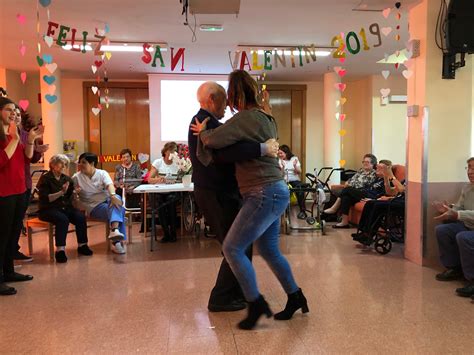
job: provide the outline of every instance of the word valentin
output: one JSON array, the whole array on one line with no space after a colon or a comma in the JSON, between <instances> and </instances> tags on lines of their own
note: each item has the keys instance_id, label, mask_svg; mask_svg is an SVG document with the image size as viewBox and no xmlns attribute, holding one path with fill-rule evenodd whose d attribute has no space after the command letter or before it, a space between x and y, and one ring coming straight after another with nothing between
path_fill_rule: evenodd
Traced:
<instances>
[{"instance_id":1,"label":"word valentin","mask_svg":"<svg viewBox=\"0 0 474 355\"><path fill-rule=\"evenodd\" d=\"M143 54L144 54L141 58L144 63L148 64L152 62L151 66L156 68L156 62L159 58L161 67L165 67L164 61L161 52L161 48L158 44L154 48L154 52L153 59L150 48L153 47L147 43L143 43ZM171 47L171 71L175 71L174 70L180 59L181 59L181 71L184 71L184 60L185 48L179 48L175 56L173 47Z\"/></svg>"},{"instance_id":2,"label":"word valentin","mask_svg":"<svg viewBox=\"0 0 474 355\"><path fill-rule=\"evenodd\" d=\"M76 37L77 29L73 28L50 21L49 20L45 41L49 39L52 44L52 38L55 34L57 29L59 28L59 32L56 40L56 44L62 47L67 45L68 43L67 37L70 31L71 35L70 43L72 51L86 53L86 49L88 32L83 30L82 36L78 42L80 42L78 46L76 43ZM94 37L99 40L94 49L94 54L100 56L104 54L104 52L100 50L102 45L106 44L107 41L105 36L94 34Z\"/></svg>"},{"instance_id":3,"label":"word valentin","mask_svg":"<svg viewBox=\"0 0 474 355\"><path fill-rule=\"evenodd\" d=\"M317 60L316 53L316 49L313 45L309 47L305 46L299 46L295 48L286 50L263 50L263 62L259 63L259 59L258 52L254 50L250 51L252 59L252 64L250 64L249 56L246 51L236 51L234 54L234 60L231 62L231 51L228 52L231 66L234 70L238 68L243 71L248 66L248 71L255 70L255 71L262 70L273 70L273 67L278 68L278 64L286 68L287 63L286 58L286 52L289 52L289 61L294 69L296 66L296 61L298 61L298 65L302 68L304 60L308 64ZM273 58L273 64L271 63Z\"/></svg>"}]
</instances>

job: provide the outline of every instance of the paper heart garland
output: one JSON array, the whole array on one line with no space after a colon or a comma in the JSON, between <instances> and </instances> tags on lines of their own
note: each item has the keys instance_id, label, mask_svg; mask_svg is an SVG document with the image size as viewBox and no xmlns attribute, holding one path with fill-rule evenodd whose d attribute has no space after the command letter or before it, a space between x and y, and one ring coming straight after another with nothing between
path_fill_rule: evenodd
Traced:
<instances>
[{"instance_id":1,"label":"paper heart garland","mask_svg":"<svg viewBox=\"0 0 474 355\"><path fill-rule=\"evenodd\" d=\"M339 107L341 103L340 100L336 100L336 107Z\"/></svg>"},{"instance_id":2,"label":"paper heart garland","mask_svg":"<svg viewBox=\"0 0 474 355\"><path fill-rule=\"evenodd\" d=\"M44 62L42 58L39 56L36 57L37 62L40 67L43 66Z\"/></svg>"},{"instance_id":3,"label":"paper heart garland","mask_svg":"<svg viewBox=\"0 0 474 355\"><path fill-rule=\"evenodd\" d=\"M388 95L389 95L391 91L390 88L382 88L384 89L380 89L380 94L381 92L382 97L388 97Z\"/></svg>"},{"instance_id":4,"label":"paper heart garland","mask_svg":"<svg viewBox=\"0 0 474 355\"><path fill-rule=\"evenodd\" d=\"M345 166L346 162L346 160L342 159L339 161L339 164L341 168Z\"/></svg>"},{"instance_id":5,"label":"paper heart garland","mask_svg":"<svg viewBox=\"0 0 474 355\"><path fill-rule=\"evenodd\" d=\"M343 68L339 66L338 66L334 66L333 69L335 73L337 73Z\"/></svg>"},{"instance_id":6,"label":"paper heart garland","mask_svg":"<svg viewBox=\"0 0 474 355\"><path fill-rule=\"evenodd\" d=\"M346 84L344 83L338 83L336 84L335 84L337 89L342 93L346 88Z\"/></svg>"},{"instance_id":7,"label":"paper heart garland","mask_svg":"<svg viewBox=\"0 0 474 355\"><path fill-rule=\"evenodd\" d=\"M95 61L94 63L97 68L101 68L99 67L104 63L101 61Z\"/></svg>"},{"instance_id":8,"label":"paper heart garland","mask_svg":"<svg viewBox=\"0 0 474 355\"><path fill-rule=\"evenodd\" d=\"M392 28L390 27L383 27L382 26L381 31L385 36L387 36L392 32Z\"/></svg>"},{"instance_id":9,"label":"paper heart garland","mask_svg":"<svg viewBox=\"0 0 474 355\"><path fill-rule=\"evenodd\" d=\"M55 85L51 85L49 86L48 86L47 90L50 95L54 95L54 94L56 90L56 86Z\"/></svg>"},{"instance_id":10,"label":"paper heart garland","mask_svg":"<svg viewBox=\"0 0 474 355\"><path fill-rule=\"evenodd\" d=\"M46 94L45 97L46 100L51 104L52 104L57 101L57 96L55 95Z\"/></svg>"},{"instance_id":11,"label":"paper heart garland","mask_svg":"<svg viewBox=\"0 0 474 355\"><path fill-rule=\"evenodd\" d=\"M399 67L399 63L395 63L395 68L398 69Z\"/></svg>"},{"instance_id":12,"label":"paper heart garland","mask_svg":"<svg viewBox=\"0 0 474 355\"><path fill-rule=\"evenodd\" d=\"M46 54L44 54L43 57L44 62L48 64L52 63L52 59L53 59L52 55Z\"/></svg>"},{"instance_id":13,"label":"paper heart garland","mask_svg":"<svg viewBox=\"0 0 474 355\"><path fill-rule=\"evenodd\" d=\"M49 76L45 75L44 74L43 79L46 83L50 85L53 84L56 79L54 76Z\"/></svg>"},{"instance_id":14,"label":"paper heart garland","mask_svg":"<svg viewBox=\"0 0 474 355\"><path fill-rule=\"evenodd\" d=\"M398 41L399 41L401 37L400 36L398 33L395 37L395 40Z\"/></svg>"},{"instance_id":15,"label":"paper heart garland","mask_svg":"<svg viewBox=\"0 0 474 355\"><path fill-rule=\"evenodd\" d=\"M21 23L19 24L24 25L26 21L26 17L25 16L21 14L17 14L16 18L17 18L18 23Z\"/></svg>"},{"instance_id":16,"label":"paper heart garland","mask_svg":"<svg viewBox=\"0 0 474 355\"><path fill-rule=\"evenodd\" d=\"M149 155L144 153L139 153L138 155L138 159L141 164L142 164L146 163L149 159Z\"/></svg>"},{"instance_id":17,"label":"paper heart garland","mask_svg":"<svg viewBox=\"0 0 474 355\"><path fill-rule=\"evenodd\" d=\"M95 95L98 91L98 87L96 86L92 86L91 89L94 94Z\"/></svg>"},{"instance_id":18,"label":"paper heart garland","mask_svg":"<svg viewBox=\"0 0 474 355\"><path fill-rule=\"evenodd\" d=\"M27 77L27 73L25 72L21 72L20 77L23 84L25 84Z\"/></svg>"},{"instance_id":19,"label":"paper heart garland","mask_svg":"<svg viewBox=\"0 0 474 355\"><path fill-rule=\"evenodd\" d=\"M342 63L344 63L346 59L347 58L342 57L340 59L339 57L339 62Z\"/></svg>"},{"instance_id":20,"label":"paper heart garland","mask_svg":"<svg viewBox=\"0 0 474 355\"><path fill-rule=\"evenodd\" d=\"M340 131L338 132L341 137L345 136L347 132L345 129L340 129L342 130L338 130Z\"/></svg>"},{"instance_id":21,"label":"paper heart garland","mask_svg":"<svg viewBox=\"0 0 474 355\"><path fill-rule=\"evenodd\" d=\"M20 47L20 52L22 56L24 56L26 52L26 46L23 44L21 44Z\"/></svg>"},{"instance_id":22,"label":"paper heart garland","mask_svg":"<svg viewBox=\"0 0 474 355\"><path fill-rule=\"evenodd\" d=\"M104 29L106 33L109 33L110 32L110 28L108 24L105 24Z\"/></svg>"},{"instance_id":23,"label":"paper heart garland","mask_svg":"<svg viewBox=\"0 0 474 355\"><path fill-rule=\"evenodd\" d=\"M97 67L94 65L92 65L91 68L92 72L95 74L97 70Z\"/></svg>"},{"instance_id":24,"label":"paper heart garland","mask_svg":"<svg viewBox=\"0 0 474 355\"><path fill-rule=\"evenodd\" d=\"M339 120L340 116L340 113L338 112L336 113L335 114L336 120Z\"/></svg>"},{"instance_id":25,"label":"paper heart garland","mask_svg":"<svg viewBox=\"0 0 474 355\"><path fill-rule=\"evenodd\" d=\"M384 70L381 72L383 77L385 78L383 79L387 79L390 75L390 71L388 70Z\"/></svg>"},{"instance_id":26,"label":"paper heart garland","mask_svg":"<svg viewBox=\"0 0 474 355\"><path fill-rule=\"evenodd\" d=\"M55 63L50 63L52 64L48 64L45 66L48 71L52 74L56 71L57 67L57 64Z\"/></svg>"},{"instance_id":27,"label":"paper heart garland","mask_svg":"<svg viewBox=\"0 0 474 355\"><path fill-rule=\"evenodd\" d=\"M29 105L29 100L23 99L21 100L19 100L18 104L22 110L26 111Z\"/></svg>"},{"instance_id":28,"label":"paper heart garland","mask_svg":"<svg viewBox=\"0 0 474 355\"><path fill-rule=\"evenodd\" d=\"M390 16L391 8L387 8L382 11L382 15L386 18L388 18L389 14Z\"/></svg>"},{"instance_id":29,"label":"paper heart garland","mask_svg":"<svg viewBox=\"0 0 474 355\"><path fill-rule=\"evenodd\" d=\"M52 0L39 0L40 4L44 7L48 7L50 5L51 1Z\"/></svg>"},{"instance_id":30,"label":"paper heart garland","mask_svg":"<svg viewBox=\"0 0 474 355\"><path fill-rule=\"evenodd\" d=\"M341 97L340 100L339 99L341 105L344 105L347 101L348 100L344 97Z\"/></svg>"},{"instance_id":31,"label":"paper heart garland","mask_svg":"<svg viewBox=\"0 0 474 355\"><path fill-rule=\"evenodd\" d=\"M406 79L410 78L412 76L413 72L410 70L404 70L403 69L402 74L405 78Z\"/></svg>"},{"instance_id":32,"label":"paper heart garland","mask_svg":"<svg viewBox=\"0 0 474 355\"><path fill-rule=\"evenodd\" d=\"M93 114L96 116L100 113L101 109L99 108L93 107L92 110Z\"/></svg>"},{"instance_id":33,"label":"paper heart garland","mask_svg":"<svg viewBox=\"0 0 474 355\"><path fill-rule=\"evenodd\" d=\"M51 47L54 41L54 39L50 36L44 36L44 39L45 43L49 46L47 47Z\"/></svg>"},{"instance_id":34,"label":"paper heart garland","mask_svg":"<svg viewBox=\"0 0 474 355\"><path fill-rule=\"evenodd\" d=\"M110 60L111 56L112 58L112 53L110 52L105 52L105 58L106 56L107 60Z\"/></svg>"},{"instance_id":35,"label":"paper heart garland","mask_svg":"<svg viewBox=\"0 0 474 355\"><path fill-rule=\"evenodd\" d=\"M345 69L341 69L338 73L339 76L342 77L346 75L346 70Z\"/></svg>"},{"instance_id":36,"label":"paper heart garland","mask_svg":"<svg viewBox=\"0 0 474 355\"><path fill-rule=\"evenodd\" d=\"M344 122L344 121L346 118L346 114L340 114L339 117L340 121L343 122Z\"/></svg>"}]
</instances>

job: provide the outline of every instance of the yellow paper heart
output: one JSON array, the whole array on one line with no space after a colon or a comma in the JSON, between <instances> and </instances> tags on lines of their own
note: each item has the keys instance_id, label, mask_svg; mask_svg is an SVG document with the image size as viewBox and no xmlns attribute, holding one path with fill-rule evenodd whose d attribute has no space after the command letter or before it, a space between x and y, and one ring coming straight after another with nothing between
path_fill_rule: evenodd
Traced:
<instances>
[{"instance_id":1,"label":"yellow paper heart","mask_svg":"<svg viewBox=\"0 0 474 355\"><path fill-rule=\"evenodd\" d=\"M340 167L344 167L346 163L346 160L343 159L339 161L339 163Z\"/></svg>"},{"instance_id":2,"label":"yellow paper heart","mask_svg":"<svg viewBox=\"0 0 474 355\"><path fill-rule=\"evenodd\" d=\"M344 136L346 135L347 131L345 129L341 129L340 131L339 129L339 135L343 137Z\"/></svg>"},{"instance_id":3,"label":"yellow paper heart","mask_svg":"<svg viewBox=\"0 0 474 355\"><path fill-rule=\"evenodd\" d=\"M348 100L344 97L341 97L340 100L339 99L341 105L344 105L347 101Z\"/></svg>"},{"instance_id":4,"label":"yellow paper heart","mask_svg":"<svg viewBox=\"0 0 474 355\"><path fill-rule=\"evenodd\" d=\"M111 60L110 59L112 55L111 52L105 52L105 57L106 55L107 60Z\"/></svg>"}]
</instances>

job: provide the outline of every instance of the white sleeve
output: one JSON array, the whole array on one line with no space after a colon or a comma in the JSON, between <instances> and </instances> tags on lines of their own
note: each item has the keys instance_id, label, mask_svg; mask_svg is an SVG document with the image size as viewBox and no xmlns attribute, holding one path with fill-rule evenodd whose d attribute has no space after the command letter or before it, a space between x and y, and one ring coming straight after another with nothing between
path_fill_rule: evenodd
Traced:
<instances>
[{"instance_id":1,"label":"white sleeve","mask_svg":"<svg viewBox=\"0 0 474 355\"><path fill-rule=\"evenodd\" d=\"M113 184L113 182L110 176L107 171L103 170L101 170L101 175L102 181L104 185L105 188L111 184Z\"/></svg>"},{"instance_id":2,"label":"white sleeve","mask_svg":"<svg viewBox=\"0 0 474 355\"><path fill-rule=\"evenodd\" d=\"M291 158L297 161L297 164L296 165L299 170L301 170L301 165L299 160L298 157L294 156L295 157ZM292 163L293 165L293 162Z\"/></svg>"},{"instance_id":3,"label":"white sleeve","mask_svg":"<svg viewBox=\"0 0 474 355\"><path fill-rule=\"evenodd\" d=\"M160 159L157 159L153 161L152 166L159 172L161 166L160 162L161 163Z\"/></svg>"}]
</instances>

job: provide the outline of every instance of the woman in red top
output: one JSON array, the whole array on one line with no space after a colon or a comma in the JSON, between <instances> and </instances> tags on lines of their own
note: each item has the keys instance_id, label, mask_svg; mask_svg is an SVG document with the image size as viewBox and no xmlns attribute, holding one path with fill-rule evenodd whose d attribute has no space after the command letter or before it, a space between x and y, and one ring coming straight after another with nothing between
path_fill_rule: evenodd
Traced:
<instances>
[{"instance_id":1,"label":"woman in red top","mask_svg":"<svg viewBox=\"0 0 474 355\"><path fill-rule=\"evenodd\" d=\"M12 282L27 281L32 280L33 276L20 274L14 271L13 256L16 250L14 236L21 232L23 212L25 202L25 172L24 168L25 160L31 158L33 154L34 140L42 135L42 130L38 128L31 130L28 135L28 140L25 147L20 141L19 130L15 123L15 104L9 99L4 97L0 97L0 117L1 121L0 128L0 221L2 221L2 233L0 233L0 295L12 295L16 293L15 289L5 284L5 282Z\"/></svg>"}]
</instances>

